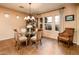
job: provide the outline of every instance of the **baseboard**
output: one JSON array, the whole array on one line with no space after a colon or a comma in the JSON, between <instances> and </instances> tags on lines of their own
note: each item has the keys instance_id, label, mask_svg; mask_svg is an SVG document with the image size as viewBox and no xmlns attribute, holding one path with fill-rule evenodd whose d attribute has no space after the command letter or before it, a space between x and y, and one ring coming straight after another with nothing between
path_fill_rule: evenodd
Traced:
<instances>
[{"instance_id":1,"label":"baseboard","mask_svg":"<svg viewBox=\"0 0 79 59\"><path fill-rule=\"evenodd\" d=\"M58 39L48 37L44 36L42 37L44 38L53 39L57 40Z\"/></svg>"},{"instance_id":2,"label":"baseboard","mask_svg":"<svg viewBox=\"0 0 79 59\"><path fill-rule=\"evenodd\" d=\"M12 38L14 38L14 34L9 34L1 36L0 37L0 42L2 40L6 40Z\"/></svg>"},{"instance_id":3,"label":"baseboard","mask_svg":"<svg viewBox=\"0 0 79 59\"><path fill-rule=\"evenodd\" d=\"M44 36L42 37L45 38L57 40L57 39ZM75 42L72 43L78 45L79 45L79 43Z\"/></svg>"}]
</instances>

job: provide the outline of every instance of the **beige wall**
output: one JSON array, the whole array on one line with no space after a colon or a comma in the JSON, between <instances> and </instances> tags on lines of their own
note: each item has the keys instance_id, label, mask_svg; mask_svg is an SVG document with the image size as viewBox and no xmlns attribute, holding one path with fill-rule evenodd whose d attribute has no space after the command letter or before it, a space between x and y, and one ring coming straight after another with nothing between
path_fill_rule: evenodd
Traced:
<instances>
[{"instance_id":1,"label":"beige wall","mask_svg":"<svg viewBox=\"0 0 79 59\"><path fill-rule=\"evenodd\" d=\"M25 24L24 17L27 16L26 14L12 10L2 7L0 7L0 40L9 39L9 38L13 38L14 34L13 29L17 28L18 29L24 26L25 26ZM10 14L9 15L9 17L7 18L3 15L6 13ZM19 20L18 18L17 20L16 16L20 16Z\"/></svg>"},{"instance_id":2,"label":"beige wall","mask_svg":"<svg viewBox=\"0 0 79 59\"><path fill-rule=\"evenodd\" d=\"M25 24L24 17L28 15L26 14L12 10L6 8L0 7L0 40L8 39L9 38L13 38L14 34L13 29L18 28L18 29L24 26L25 26ZM76 43L79 44L79 35L78 37L79 33L79 25L78 27L79 21L79 7L78 5L76 10L76 6L72 4L65 4L66 9L65 7L64 11L63 9L62 16L60 24L61 22L60 26L61 28L61 32L65 29L63 28L70 27L74 27L75 29L74 42L78 42ZM50 31L48 31L43 28L43 34L44 36L57 39L58 33L59 32L55 31L55 27L54 18L55 15L61 15L60 10L55 10L57 11L54 11L42 14L37 17L41 18L40 17L52 16L53 18L52 28L54 28ZM73 14L75 15L75 20L70 22L69 21L65 21L65 17L66 15L70 15ZM8 18L4 17L4 14L7 13L11 16ZM20 19L16 19L17 14L19 17L20 15Z\"/></svg>"},{"instance_id":3,"label":"beige wall","mask_svg":"<svg viewBox=\"0 0 79 59\"><path fill-rule=\"evenodd\" d=\"M60 27L61 27L61 32L64 31L64 30L67 27L75 28L74 42L76 42L77 41L77 37L76 37L77 35L76 35L77 33L76 33L76 28L77 26L76 26L76 21L78 20L76 19L76 6L74 4L65 4L65 9L63 10L62 11L60 10L50 12L43 14L40 15L40 17L46 17L46 16L51 16L54 17L55 15L61 15L62 17L60 19L61 22L60 22L61 24L60 24ZM58 36L58 32L55 31L55 23L52 24L52 27L53 28L52 31L47 31L45 29L43 29L44 31L43 31L43 35L47 37L54 38L57 39L57 36ZM75 20L74 21L65 21L65 17L66 15L72 15L73 14L75 15ZM53 22L54 22L54 18L53 18ZM61 13L62 12L62 14ZM61 11L61 12L60 11Z\"/></svg>"},{"instance_id":4,"label":"beige wall","mask_svg":"<svg viewBox=\"0 0 79 59\"><path fill-rule=\"evenodd\" d=\"M73 42L76 43L77 41L77 26L76 21L77 23L77 19L76 15L77 17L76 12L77 8L76 10L76 5L74 4L66 4L65 7L63 15L64 15L63 20L64 20L63 23L63 31L65 27L66 29L67 27L71 28L75 28L74 38ZM74 15L74 21L65 21L65 16L68 15Z\"/></svg>"},{"instance_id":5,"label":"beige wall","mask_svg":"<svg viewBox=\"0 0 79 59\"><path fill-rule=\"evenodd\" d=\"M79 46L79 4L77 7L77 43Z\"/></svg>"},{"instance_id":6,"label":"beige wall","mask_svg":"<svg viewBox=\"0 0 79 59\"><path fill-rule=\"evenodd\" d=\"M54 17L58 15L59 15L59 10L58 10L56 11L55 11L47 13L41 14L40 17L43 17L43 36L53 38L57 39L58 33L59 32L55 31L55 22ZM50 16L52 17L52 30L48 31L50 30L45 30L44 19L44 17L47 17Z\"/></svg>"},{"instance_id":7,"label":"beige wall","mask_svg":"<svg viewBox=\"0 0 79 59\"><path fill-rule=\"evenodd\" d=\"M72 4L66 4L65 7L66 7L64 11L64 20L65 20L65 16L67 15L76 15L76 6ZM74 21L64 21L64 29L65 27L69 27L76 28L76 16L75 16L75 20Z\"/></svg>"}]
</instances>

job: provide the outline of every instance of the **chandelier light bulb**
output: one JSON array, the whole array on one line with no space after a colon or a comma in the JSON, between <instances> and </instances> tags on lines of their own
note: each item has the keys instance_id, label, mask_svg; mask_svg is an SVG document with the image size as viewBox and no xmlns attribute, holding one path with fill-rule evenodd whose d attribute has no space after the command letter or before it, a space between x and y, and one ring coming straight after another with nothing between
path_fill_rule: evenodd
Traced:
<instances>
[{"instance_id":1,"label":"chandelier light bulb","mask_svg":"<svg viewBox=\"0 0 79 59\"><path fill-rule=\"evenodd\" d=\"M23 19L26 20L28 18L26 17Z\"/></svg>"},{"instance_id":2,"label":"chandelier light bulb","mask_svg":"<svg viewBox=\"0 0 79 59\"><path fill-rule=\"evenodd\" d=\"M36 19L33 17L32 15L32 19Z\"/></svg>"},{"instance_id":3,"label":"chandelier light bulb","mask_svg":"<svg viewBox=\"0 0 79 59\"><path fill-rule=\"evenodd\" d=\"M27 20L30 19L30 15L29 17L28 15Z\"/></svg>"}]
</instances>

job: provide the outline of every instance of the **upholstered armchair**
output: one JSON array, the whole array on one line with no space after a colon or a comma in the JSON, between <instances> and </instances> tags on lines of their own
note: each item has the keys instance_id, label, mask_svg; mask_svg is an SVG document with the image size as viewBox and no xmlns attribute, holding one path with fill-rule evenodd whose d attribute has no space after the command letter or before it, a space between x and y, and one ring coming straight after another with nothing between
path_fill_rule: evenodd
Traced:
<instances>
[{"instance_id":1,"label":"upholstered armchair","mask_svg":"<svg viewBox=\"0 0 79 59\"><path fill-rule=\"evenodd\" d=\"M68 44L68 47L70 47L70 46L73 42L74 32L74 28L65 28L65 31L63 32L58 34L58 43L60 41L64 42Z\"/></svg>"},{"instance_id":2,"label":"upholstered armchair","mask_svg":"<svg viewBox=\"0 0 79 59\"><path fill-rule=\"evenodd\" d=\"M19 33L17 29L14 29L14 38L16 42L15 45L19 51L20 47L21 49L21 43L25 41L26 43L27 46L27 37L25 35L26 30L25 29L21 29L21 32L23 33Z\"/></svg>"},{"instance_id":3,"label":"upholstered armchair","mask_svg":"<svg viewBox=\"0 0 79 59\"><path fill-rule=\"evenodd\" d=\"M42 36L42 31L40 29L36 29L35 34L35 36L31 37L31 42L33 42L35 43L36 47L37 49L38 47L39 42L41 44L42 44L41 40ZM31 44L32 44L33 43L31 43Z\"/></svg>"}]
</instances>

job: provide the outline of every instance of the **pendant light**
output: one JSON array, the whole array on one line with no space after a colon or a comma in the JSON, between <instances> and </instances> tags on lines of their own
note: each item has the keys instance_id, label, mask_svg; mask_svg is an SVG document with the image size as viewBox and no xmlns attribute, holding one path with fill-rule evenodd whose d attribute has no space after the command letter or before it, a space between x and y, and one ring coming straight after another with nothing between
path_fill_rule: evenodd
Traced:
<instances>
[{"instance_id":1,"label":"pendant light","mask_svg":"<svg viewBox=\"0 0 79 59\"><path fill-rule=\"evenodd\" d=\"M24 20L34 20L36 19L32 16L31 11L31 3L29 3L29 16L25 17Z\"/></svg>"}]
</instances>

